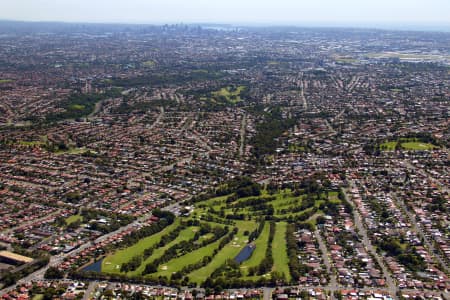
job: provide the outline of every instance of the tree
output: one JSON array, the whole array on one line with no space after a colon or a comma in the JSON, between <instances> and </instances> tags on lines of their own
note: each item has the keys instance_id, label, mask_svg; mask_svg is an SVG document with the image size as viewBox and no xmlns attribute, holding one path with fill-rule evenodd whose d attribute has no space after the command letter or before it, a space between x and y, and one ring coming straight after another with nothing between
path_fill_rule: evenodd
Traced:
<instances>
[{"instance_id":1,"label":"tree","mask_svg":"<svg viewBox=\"0 0 450 300\"><path fill-rule=\"evenodd\" d=\"M49 279L58 279L63 277L64 275L65 274L56 267L49 267L46 271L44 275L44 278Z\"/></svg>"}]
</instances>

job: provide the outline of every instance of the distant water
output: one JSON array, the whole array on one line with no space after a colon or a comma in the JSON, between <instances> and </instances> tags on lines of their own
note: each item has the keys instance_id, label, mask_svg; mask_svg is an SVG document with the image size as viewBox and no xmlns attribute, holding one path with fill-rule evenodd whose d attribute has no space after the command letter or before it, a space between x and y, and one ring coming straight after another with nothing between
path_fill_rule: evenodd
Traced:
<instances>
[{"instance_id":1,"label":"distant water","mask_svg":"<svg viewBox=\"0 0 450 300\"><path fill-rule=\"evenodd\" d=\"M101 272L101 268L103 259L100 260L95 262L89 265L82 269L82 271L87 272Z\"/></svg>"},{"instance_id":2,"label":"distant water","mask_svg":"<svg viewBox=\"0 0 450 300\"><path fill-rule=\"evenodd\" d=\"M250 258L252 254L256 247L255 246L255 245L250 244L246 246L245 246L235 258L234 260L239 264L246 260Z\"/></svg>"}]
</instances>

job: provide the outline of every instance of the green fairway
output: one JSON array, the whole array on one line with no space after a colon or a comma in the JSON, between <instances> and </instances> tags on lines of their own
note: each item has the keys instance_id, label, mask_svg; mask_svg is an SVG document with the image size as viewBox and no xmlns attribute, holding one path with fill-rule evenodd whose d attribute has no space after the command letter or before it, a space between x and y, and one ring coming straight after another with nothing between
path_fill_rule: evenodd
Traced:
<instances>
[{"instance_id":1,"label":"green fairway","mask_svg":"<svg viewBox=\"0 0 450 300\"><path fill-rule=\"evenodd\" d=\"M150 263L151 262L157 258L161 257L167 249L178 243L182 241L186 241L191 239L194 237L195 233L198 229L198 227L188 227L180 232L180 233L176 239L162 247L157 248L150 257L149 257L134 271L126 273L129 275L140 275L145 268L146 264Z\"/></svg>"},{"instance_id":2,"label":"green fairway","mask_svg":"<svg viewBox=\"0 0 450 300\"><path fill-rule=\"evenodd\" d=\"M150 279L164 278L178 282L182 278L188 277L190 283L199 286L207 280L222 280L226 278L233 280L243 280L256 282L260 280L272 280L267 275L271 270L277 272L290 283L291 278L288 261L286 238L286 233L288 221L297 220L315 227L315 219L324 213L318 208L322 203L325 207L328 203L339 204L337 191L324 191L308 195L302 194L302 190L294 191L287 189L270 194L264 189L259 196L249 196L240 198L232 194L195 202L193 211L190 216L176 218L174 223L158 233L143 239L131 246L117 251L104 259L102 265L102 272L125 275L129 277L140 277L148 264L155 271L144 276ZM227 235L199 248L193 247L191 251L183 251L184 247L180 242L192 240L196 232L208 224L211 229L228 226L230 235L233 228L238 229L231 241ZM239 265L232 261L248 243L249 236L253 236L265 218L264 225L254 241L255 249L250 257ZM138 264L136 270L121 274L120 269L123 264L128 263L137 256L143 256L144 250L153 247L153 253ZM266 258L270 237L270 230L272 221L275 226L273 230L273 238L271 251L273 260L268 269L263 269L265 274L253 273L256 269L263 268L267 262ZM176 237L174 235L164 246L159 246L160 239L178 228L181 229ZM214 234L210 231L205 231L194 243L198 243L213 238ZM193 225L182 229L178 227L188 223ZM205 257L209 257L205 264L201 263ZM171 278L175 272L176 276ZM75 216L70 217L75 220Z\"/></svg>"},{"instance_id":3,"label":"green fairway","mask_svg":"<svg viewBox=\"0 0 450 300\"><path fill-rule=\"evenodd\" d=\"M202 283L202 282L212 274L212 272L225 262L228 259L233 259L241 250L246 244L247 240L242 237L243 236L239 236L234 239L234 241L225 246L214 258L212 262L211 262L206 266L192 272L188 275L191 281L198 284Z\"/></svg>"},{"instance_id":4,"label":"green fairway","mask_svg":"<svg viewBox=\"0 0 450 300\"><path fill-rule=\"evenodd\" d=\"M221 88L221 89L212 93L213 97L219 98L220 97L231 103L236 103L242 101L241 96L242 90L243 92L246 88L245 86L241 86L235 87L228 86L228 87Z\"/></svg>"},{"instance_id":5,"label":"green fairway","mask_svg":"<svg viewBox=\"0 0 450 300\"><path fill-rule=\"evenodd\" d=\"M287 248L286 244L285 237L287 226L287 222L278 222L276 225L276 229L272 245L273 249L272 250L274 261L274 265L273 270L282 273L286 276L287 281L290 281L291 279L288 263Z\"/></svg>"},{"instance_id":6,"label":"green fairway","mask_svg":"<svg viewBox=\"0 0 450 300\"><path fill-rule=\"evenodd\" d=\"M163 265L159 267L159 271L154 275L159 276L165 276L170 277L172 273L177 272L187 265L197 262L201 260L206 256L211 256L214 250L219 246L220 240L215 242L208 245L197 250L187 254L174 259Z\"/></svg>"},{"instance_id":7,"label":"green fairway","mask_svg":"<svg viewBox=\"0 0 450 300\"><path fill-rule=\"evenodd\" d=\"M260 235L254 242L254 243L256 247L250 258L242 263L241 265L241 269L243 269L244 273L246 273L248 268L251 267L257 266L262 260L265 256L268 243L269 235L269 227L270 227L268 222L266 222L262 231Z\"/></svg>"},{"instance_id":8,"label":"green fairway","mask_svg":"<svg viewBox=\"0 0 450 300\"><path fill-rule=\"evenodd\" d=\"M203 282L207 278L221 265L228 259L234 259L239 253L248 243L248 237L243 234L246 230L251 231L256 229L256 223L248 221L241 221L235 226L239 228L239 230L235 236L234 240L225 246L214 258L209 264L204 267L194 271L189 274L188 276L192 282L199 284Z\"/></svg>"},{"instance_id":9,"label":"green fairway","mask_svg":"<svg viewBox=\"0 0 450 300\"><path fill-rule=\"evenodd\" d=\"M116 251L113 255L110 255L105 258L102 263L102 272L111 273L120 273L120 265L131 260L132 257L142 254L146 248L148 248L159 242L162 236L173 230L180 225L180 221L178 218L175 222L160 232L151 236L144 238L134 245L121 250Z\"/></svg>"}]
</instances>

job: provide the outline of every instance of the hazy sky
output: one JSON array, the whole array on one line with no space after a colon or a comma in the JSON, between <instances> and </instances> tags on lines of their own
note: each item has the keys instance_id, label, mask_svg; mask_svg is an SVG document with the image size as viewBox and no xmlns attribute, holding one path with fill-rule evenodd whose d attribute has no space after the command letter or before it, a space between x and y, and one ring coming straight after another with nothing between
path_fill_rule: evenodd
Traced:
<instances>
[{"instance_id":1,"label":"hazy sky","mask_svg":"<svg viewBox=\"0 0 450 300\"><path fill-rule=\"evenodd\" d=\"M450 0L2 0L0 19L41 21L120 22L145 23L211 22L230 23L298 24L342 24L423 23L433 24L450 23Z\"/></svg>"}]
</instances>

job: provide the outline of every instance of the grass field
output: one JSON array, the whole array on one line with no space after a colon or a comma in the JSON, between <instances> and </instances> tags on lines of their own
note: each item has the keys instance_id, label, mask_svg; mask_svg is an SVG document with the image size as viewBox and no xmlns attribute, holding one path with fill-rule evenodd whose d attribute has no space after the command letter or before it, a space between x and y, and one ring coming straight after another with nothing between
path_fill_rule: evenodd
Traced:
<instances>
[{"instance_id":1,"label":"grass field","mask_svg":"<svg viewBox=\"0 0 450 300\"><path fill-rule=\"evenodd\" d=\"M55 152L53 152L57 155L65 154L78 155L85 153L89 151L89 149L83 147L79 148L75 147L76 148L70 148L67 150L59 150Z\"/></svg>"},{"instance_id":2,"label":"grass field","mask_svg":"<svg viewBox=\"0 0 450 300\"><path fill-rule=\"evenodd\" d=\"M402 150L422 151L427 150L432 150L439 147L429 143L424 143L417 139L411 139L401 139L397 142L398 141L387 141L381 144L380 147L381 150L392 151L394 151L398 142L399 142Z\"/></svg>"},{"instance_id":3,"label":"grass field","mask_svg":"<svg viewBox=\"0 0 450 300\"><path fill-rule=\"evenodd\" d=\"M233 260L248 243L249 234L257 229L266 212L269 208L273 208L273 218L275 218L275 232L272 244L273 265L272 270L284 275L287 281L292 280L288 264L287 247L285 239L288 219L308 213L303 221L315 225L316 217L323 214L318 208L321 203L340 203L337 192L323 193L313 198L303 194L294 195L291 190L285 189L271 195L265 190L258 196L240 198L227 202L229 195L213 198L195 203L195 208L190 216L176 218L175 222L160 232L145 238L127 248L118 250L104 258L102 265L102 272L119 274L121 265L129 261L134 257L143 254L144 250L158 244L162 236L176 229L183 222L190 220L198 220L202 224L209 224L211 228L228 226L231 232L234 227L238 229L233 239L225 245L214 255L215 250L219 247L222 238L188 253L182 252L168 261L157 266L157 272L147 275L152 278L166 277L170 279L173 273L181 271L185 266L200 262L206 256L213 257L209 263L181 276L189 278L189 282L199 286L219 268L228 272L224 267L231 266L226 261ZM265 258L269 238L270 226L270 221L266 220L262 231L254 242L256 247L250 258L240 264L237 268L243 280L257 281L262 278L271 279L266 274L249 276L248 270L252 267L258 267ZM192 239L199 227L191 226L182 230L174 240L161 247L156 247L151 256L144 260L136 270L126 273L127 276L140 276L146 265L162 257L166 250L182 241L186 241ZM199 241L211 238L212 234L208 233L201 237ZM304 201L308 201L305 205L300 207Z\"/></svg>"},{"instance_id":4,"label":"grass field","mask_svg":"<svg viewBox=\"0 0 450 300\"><path fill-rule=\"evenodd\" d=\"M344 63L353 63L358 62L358 60L352 57L344 56L336 56L335 59L337 62Z\"/></svg>"},{"instance_id":5,"label":"grass field","mask_svg":"<svg viewBox=\"0 0 450 300\"><path fill-rule=\"evenodd\" d=\"M159 268L159 270L156 274L156 276L165 276L169 277L172 273L180 271L185 266L199 261L203 259L203 257L212 255L214 250L219 246L220 240L219 240L197 250L177 258L173 259Z\"/></svg>"},{"instance_id":6,"label":"grass field","mask_svg":"<svg viewBox=\"0 0 450 300\"><path fill-rule=\"evenodd\" d=\"M243 235L244 231L248 230L250 231L256 229L256 223L248 221L243 221L236 225L239 229L239 230L232 242L228 244L214 257L213 261L204 267L194 271L189 274L188 276L192 282L199 284L203 282L207 278L220 266L228 259L232 259L237 256L242 249L247 244L248 240L246 236Z\"/></svg>"},{"instance_id":7,"label":"grass field","mask_svg":"<svg viewBox=\"0 0 450 300\"><path fill-rule=\"evenodd\" d=\"M178 243L182 241L186 241L191 239L194 237L195 233L198 229L198 227L189 227L183 230L182 230L176 239L162 247L157 248L150 257L149 257L144 261L143 262L137 270L128 273L126 274L133 275L140 275L145 268L146 264L150 263L151 262L157 258L161 257L167 249Z\"/></svg>"},{"instance_id":8,"label":"grass field","mask_svg":"<svg viewBox=\"0 0 450 300\"><path fill-rule=\"evenodd\" d=\"M428 54L411 53L397 52L382 52L380 53L371 53L367 54L367 57L370 58L382 59L391 58L397 58L403 61L423 61L427 62L444 61L450 58L450 55Z\"/></svg>"},{"instance_id":9,"label":"grass field","mask_svg":"<svg viewBox=\"0 0 450 300\"><path fill-rule=\"evenodd\" d=\"M69 217L65 220L66 224L69 225L75 222L80 221L80 223L83 219L83 217L81 215L77 214L78 215L73 215Z\"/></svg>"},{"instance_id":10,"label":"grass field","mask_svg":"<svg viewBox=\"0 0 450 300\"><path fill-rule=\"evenodd\" d=\"M242 263L241 265L241 269L243 269L244 273L247 273L247 268L256 266L262 261L265 256L268 243L270 226L269 222L266 222L262 231L260 235L254 242L254 243L256 247L250 258Z\"/></svg>"},{"instance_id":11,"label":"grass field","mask_svg":"<svg viewBox=\"0 0 450 300\"><path fill-rule=\"evenodd\" d=\"M150 60L143 62L143 66L146 67L154 67L156 63L154 62L156 61Z\"/></svg>"},{"instance_id":12,"label":"grass field","mask_svg":"<svg viewBox=\"0 0 450 300\"><path fill-rule=\"evenodd\" d=\"M213 96L218 97L223 96L228 102L232 103L236 103L242 101L241 97L241 92L245 90L247 88L244 86L239 86L235 88L234 88L230 86L222 88L221 89L212 93Z\"/></svg>"},{"instance_id":13,"label":"grass field","mask_svg":"<svg viewBox=\"0 0 450 300\"><path fill-rule=\"evenodd\" d=\"M85 108L85 106L83 105L78 104L74 104L70 106L69 109L72 110L84 110Z\"/></svg>"},{"instance_id":14,"label":"grass field","mask_svg":"<svg viewBox=\"0 0 450 300\"><path fill-rule=\"evenodd\" d=\"M277 222L276 227L273 244L272 245L272 250L274 261L274 265L273 270L284 274L289 282L291 279L288 263L287 249L285 240L285 236L287 227L287 222Z\"/></svg>"},{"instance_id":15,"label":"grass field","mask_svg":"<svg viewBox=\"0 0 450 300\"><path fill-rule=\"evenodd\" d=\"M406 149L407 150L431 150L437 147L433 145L428 143L414 142L406 142L401 144L402 148Z\"/></svg>"},{"instance_id":16,"label":"grass field","mask_svg":"<svg viewBox=\"0 0 450 300\"><path fill-rule=\"evenodd\" d=\"M44 145L44 142L40 141L19 141L19 144L24 146L28 146L32 147L36 146L40 146Z\"/></svg>"},{"instance_id":17,"label":"grass field","mask_svg":"<svg viewBox=\"0 0 450 300\"><path fill-rule=\"evenodd\" d=\"M120 265L131 260L132 257L142 254L146 248L148 248L159 242L162 236L167 233L173 231L180 223L179 219L172 224L160 232L149 237L145 238L141 240L137 243L130 247L117 251L112 255L108 256L103 260L102 265L102 272L111 273L119 273L120 269Z\"/></svg>"},{"instance_id":18,"label":"grass field","mask_svg":"<svg viewBox=\"0 0 450 300\"><path fill-rule=\"evenodd\" d=\"M0 84L5 83L9 83L13 81L14 80L8 79L0 79Z\"/></svg>"}]
</instances>

